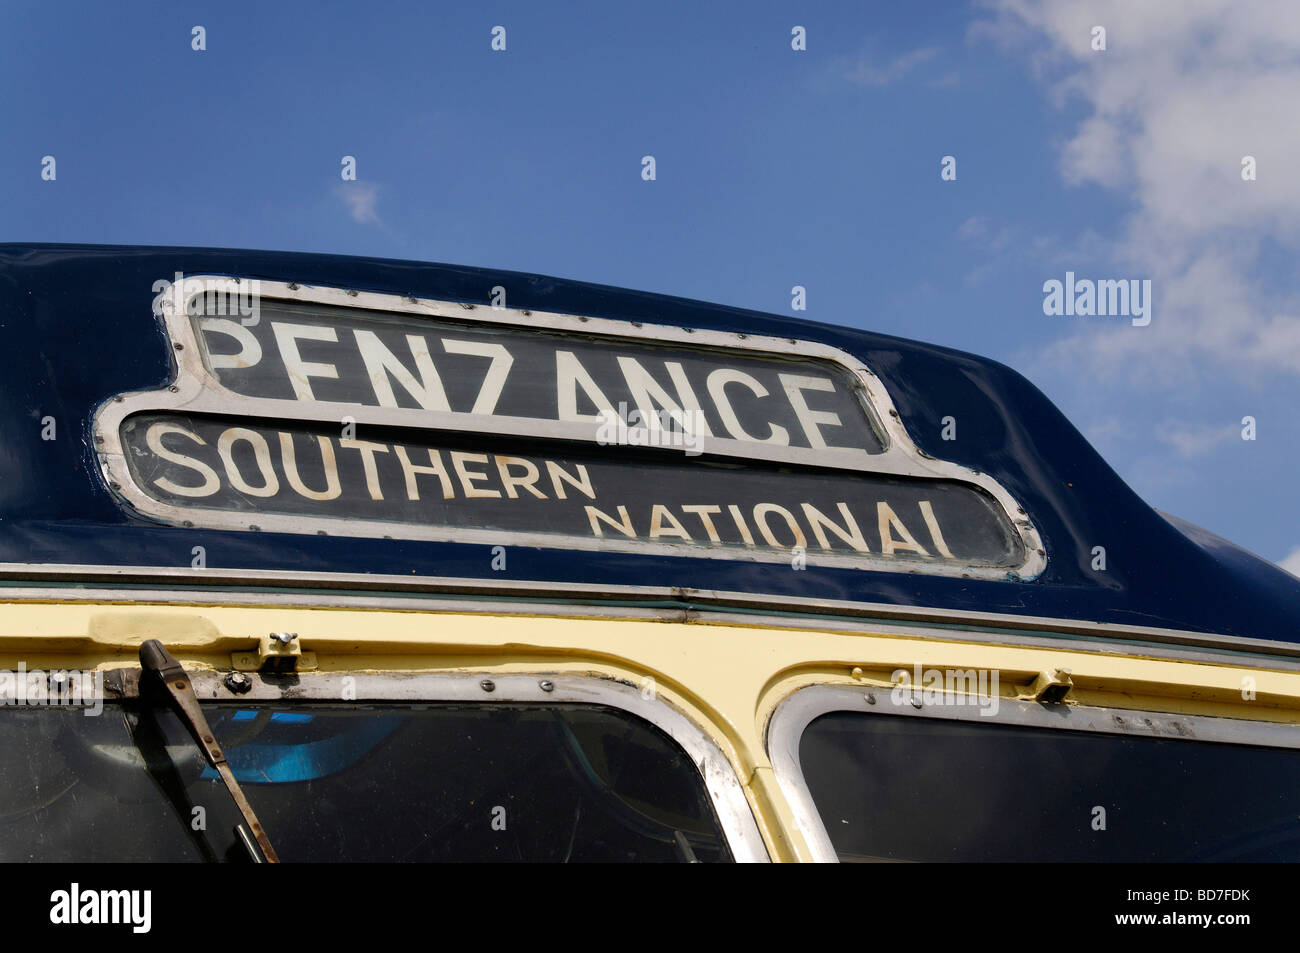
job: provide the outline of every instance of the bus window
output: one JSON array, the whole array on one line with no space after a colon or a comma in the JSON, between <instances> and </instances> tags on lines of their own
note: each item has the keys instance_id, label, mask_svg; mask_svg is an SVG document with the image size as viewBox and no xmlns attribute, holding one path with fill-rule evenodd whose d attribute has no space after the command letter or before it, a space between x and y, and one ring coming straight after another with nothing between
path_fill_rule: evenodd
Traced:
<instances>
[{"instance_id":1,"label":"bus window","mask_svg":"<svg viewBox=\"0 0 1300 953\"><path fill-rule=\"evenodd\" d=\"M698 769L684 751L659 728L627 712L597 705L457 704L222 704L204 705L205 715L278 854L284 861L601 861L723 862L732 858ZM240 817L222 784L171 711L124 703L106 705L98 718L74 709L5 708L0 715L0 861L159 861L247 859L232 830Z\"/></svg>"},{"instance_id":2,"label":"bus window","mask_svg":"<svg viewBox=\"0 0 1300 953\"><path fill-rule=\"evenodd\" d=\"M1083 731L969 720L836 711L812 719L797 743L804 781L840 861L1300 861L1300 752L1286 748Z\"/></svg>"}]
</instances>

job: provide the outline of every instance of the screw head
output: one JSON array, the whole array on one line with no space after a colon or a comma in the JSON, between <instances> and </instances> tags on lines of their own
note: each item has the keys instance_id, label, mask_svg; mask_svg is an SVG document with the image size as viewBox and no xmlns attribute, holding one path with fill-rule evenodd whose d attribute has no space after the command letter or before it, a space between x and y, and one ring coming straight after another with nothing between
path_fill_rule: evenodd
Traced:
<instances>
[{"instance_id":1,"label":"screw head","mask_svg":"<svg viewBox=\"0 0 1300 953\"><path fill-rule=\"evenodd\" d=\"M481 689L486 692L493 692L495 689L495 683L491 680L485 679L480 682Z\"/></svg>"},{"instance_id":2,"label":"screw head","mask_svg":"<svg viewBox=\"0 0 1300 953\"><path fill-rule=\"evenodd\" d=\"M548 693L553 691L555 686L553 682L549 680L543 680L538 683L541 690Z\"/></svg>"}]
</instances>

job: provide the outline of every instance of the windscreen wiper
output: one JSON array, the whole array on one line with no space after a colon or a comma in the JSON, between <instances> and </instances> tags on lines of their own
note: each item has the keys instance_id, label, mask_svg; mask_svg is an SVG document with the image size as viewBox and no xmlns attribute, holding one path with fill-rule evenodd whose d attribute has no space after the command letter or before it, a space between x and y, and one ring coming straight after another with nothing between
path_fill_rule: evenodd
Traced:
<instances>
[{"instance_id":1,"label":"windscreen wiper","mask_svg":"<svg viewBox=\"0 0 1300 953\"><path fill-rule=\"evenodd\" d=\"M142 670L142 680L151 673L167 693L175 710L203 753L210 766L218 772L245 821L235 829L237 836L255 860L278 864L279 859L258 819L233 774L220 747L206 721L188 676L180 664L158 640L148 640L141 645L139 654Z\"/></svg>"}]
</instances>

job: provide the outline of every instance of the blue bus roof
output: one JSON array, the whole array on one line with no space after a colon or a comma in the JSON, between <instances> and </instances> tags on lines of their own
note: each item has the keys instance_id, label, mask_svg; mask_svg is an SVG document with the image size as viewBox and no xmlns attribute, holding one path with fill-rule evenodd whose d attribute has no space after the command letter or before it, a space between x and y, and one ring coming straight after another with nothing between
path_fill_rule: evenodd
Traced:
<instances>
[{"instance_id":1,"label":"blue bus roof","mask_svg":"<svg viewBox=\"0 0 1300 953\"><path fill-rule=\"evenodd\" d=\"M211 567L276 571L499 579L482 544L229 531L164 525L131 511L106 485L94 452L91 423L97 408L117 394L167 386L176 374L174 355L154 310L155 282L178 273L228 275L486 305L494 285L508 287L511 307L697 329L801 339L835 347L862 361L883 382L907 431L921 452L993 476L1030 515L1047 554L1047 567L1036 579L974 579L817 566L793 573L788 565L722 559L683 559L660 554L519 548L508 561L510 579L603 586L654 586L1017 615L1191 631L1299 643L1300 581L1272 564L1204 530L1156 512L1127 486L1062 414L1024 377L997 362L938 346L867 332L700 302L543 276L457 266L327 255L219 249L0 244L0 380L8 443L0 461L0 562L11 581L33 564L190 567L192 546L203 545ZM956 440L941 439L941 420L960 412ZM41 439L44 417L55 418L59 439ZM1106 547L1106 570L1092 570L1096 546Z\"/></svg>"}]
</instances>

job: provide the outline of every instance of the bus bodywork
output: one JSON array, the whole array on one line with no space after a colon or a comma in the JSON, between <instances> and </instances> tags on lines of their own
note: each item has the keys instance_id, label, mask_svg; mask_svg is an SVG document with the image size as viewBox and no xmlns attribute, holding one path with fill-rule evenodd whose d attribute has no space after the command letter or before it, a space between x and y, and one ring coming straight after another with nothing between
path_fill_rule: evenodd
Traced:
<instances>
[{"instance_id":1,"label":"bus bodywork","mask_svg":"<svg viewBox=\"0 0 1300 953\"><path fill-rule=\"evenodd\" d=\"M239 859L233 816L215 774L176 722L141 690L139 646L156 638L184 665L251 803L284 860L1035 860L1295 859L1293 769L1300 704L1299 580L1228 542L1146 506L1030 383L994 361L883 335L543 277L434 265L273 252L7 245L0 249L7 439L0 510L0 693L9 707L0 853L5 859Z\"/></svg>"}]
</instances>

